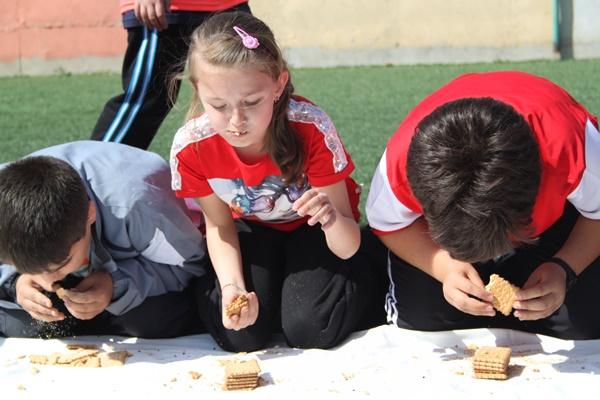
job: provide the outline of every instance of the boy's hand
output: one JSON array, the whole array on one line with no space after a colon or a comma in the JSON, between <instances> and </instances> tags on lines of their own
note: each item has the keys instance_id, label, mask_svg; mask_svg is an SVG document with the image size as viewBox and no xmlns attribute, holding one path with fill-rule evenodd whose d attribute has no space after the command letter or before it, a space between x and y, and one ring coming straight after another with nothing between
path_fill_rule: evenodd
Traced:
<instances>
[{"instance_id":1,"label":"boy's hand","mask_svg":"<svg viewBox=\"0 0 600 400\"><path fill-rule=\"evenodd\" d=\"M514 315L521 320L536 320L548 317L553 313L563 304L566 293L566 273L561 267L551 262L547 262L540 265L530 276L523 286L523 288L517 292L517 300L513 306L516 310Z\"/></svg>"},{"instance_id":2,"label":"boy's hand","mask_svg":"<svg viewBox=\"0 0 600 400\"><path fill-rule=\"evenodd\" d=\"M310 189L304 193L301 197L294 202L292 208L295 211L301 216L309 215L312 217L308 219L307 223L312 226L319 222L323 231L335 223L337 215L337 212L326 193L314 189Z\"/></svg>"},{"instance_id":3,"label":"boy's hand","mask_svg":"<svg viewBox=\"0 0 600 400\"><path fill-rule=\"evenodd\" d=\"M83 279L76 288L64 292L62 299L66 307L74 317L83 320L88 320L93 318L105 310L111 300L113 292L113 283L112 276L107 271L93 271L90 275Z\"/></svg>"},{"instance_id":4,"label":"boy's hand","mask_svg":"<svg viewBox=\"0 0 600 400\"><path fill-rule=\"evenodd\" d=\"M47 322L53 322L65 319L65 315L53 307L50 299L42 292L44 283L39 276L27 274L23 274L17 279L16 286L16 302L35 319Z\"/></svg>"},{"instance_id":5,"label":"boy's hand","mask_svg":"<svg viewBox=\"0 0 600 400\"><path fill-rule=\"evenodd\" d=\"M138 20L144 24L149 29L155 29L161 30L166 29L168 25L166 17L166 13L170 10L170 0L135 0L134 5L134 12Z\"/></svg>"},{"instance_id":6,"label":"boy's hand","mask_svg":"<svg viewBox=\"0 0 600 400\"><path fill-rule=\"evenodd\" d=\"M224 327L228 329L239 330L243 329L254 324L258 316L259 308L258 298L254 292L246 292L234 285L225 285L222 290L222 320ZM248 304L241 309L240 315L233 315L229 318L226 313L226 307L242 294L244 294L248 300Z\"/></svg>"},{"instance_id":7,"label":"boy's hand","mask_svg":"<svg viewBox=\"0 0 600 400\"><path fill-rule=\"evenodd\" d=\"M485 289L484 284L476 270L471 264L460 262L454 262L448 266L448 271L444 277L443 282L443 291L445 299L454 307L468 314L482 316L495 316L495 311L492 305L493 295Z\"/></svg>"}]
</instances>

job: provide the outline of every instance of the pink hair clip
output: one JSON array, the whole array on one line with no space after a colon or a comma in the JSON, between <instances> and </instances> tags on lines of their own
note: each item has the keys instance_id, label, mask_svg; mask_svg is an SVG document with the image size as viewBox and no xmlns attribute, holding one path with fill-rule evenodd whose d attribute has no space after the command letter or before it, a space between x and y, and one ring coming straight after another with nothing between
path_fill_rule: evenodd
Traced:
<instances>
[{"instance_id":1,"label":"pink hair clip","mask_svg":"<svg viewBox=\"0 0 600 400\"><path fill-rule=\"evenodd\" d=\"M250 35L242 29L237 26L232 27L238 35L242 38L242 43L246 48L250 49L254 49L258 47L259 43L258 39Z\"/></svg>"}]
</instances>

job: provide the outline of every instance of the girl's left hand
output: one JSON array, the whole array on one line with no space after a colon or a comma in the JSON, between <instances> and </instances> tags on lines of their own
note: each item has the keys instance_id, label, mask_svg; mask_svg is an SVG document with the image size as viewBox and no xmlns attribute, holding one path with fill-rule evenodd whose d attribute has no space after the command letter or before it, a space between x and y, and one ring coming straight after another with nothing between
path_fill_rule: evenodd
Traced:
<instances>
[{"instance_id":1,"label":"girl's left hand","mask_svg":"<svg viewBox=\"0 0 600 400\"><path fill-rule=\"evenodd\" d=\"M319 222L324 231L335 223L337 216L337 211L331 202L327 194L316 189L310 189L303 194L300 198L295 201L291 209L295 211L301 216L309 215L312 217L308 219L307 223L312 226Z\"/></svg>"},{"instance_id":2,"label":"girl's left hand","mask_svg":"<svg viewBox=\"0 0 600 400\"><path fill-rule=\"evenodd\" d=\"M530 276L524 285L522 289L517 292L517 300L514 304L515 312L515 316L521 320L536 320L548 317L558 309L563 304L566 293L566 289L565 285L566 275L560 266L550 262L547 262L540 265Z\"/></svg>"}]
</instances>

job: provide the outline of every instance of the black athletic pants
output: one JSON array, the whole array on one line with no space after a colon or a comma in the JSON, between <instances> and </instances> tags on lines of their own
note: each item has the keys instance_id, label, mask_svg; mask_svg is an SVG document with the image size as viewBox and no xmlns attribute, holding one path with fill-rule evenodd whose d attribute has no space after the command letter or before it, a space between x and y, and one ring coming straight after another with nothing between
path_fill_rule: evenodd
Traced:
<instances>
[{"instance_id":1,"label":"black athletic pants","mask_svg":"<svg viewBox=\"0 0 600 400\"><path fill-rule=\"evenodd\" d=\"M122 315L116 316L106 311L89 320L79 320L71 316L60 299L53 293L49 296L55 306L67 316L64 320L48 323L35 320L24 310L0 308L0 336L11 337L42 338L54 338L87 335L113 335L149 338L167 338L206 332L198 316L196 304L192 291L189 287L187 291L179 292L172 292L164 295L147 298L142 304Z\"/></svg>"},{"instance_id":2,"label":"black athletic pants","mask_svg":"<svg viewBox=\"0 0 600 400\"><path fill-rule=\"evenodd\" d=\"M408 264L390 252L388 271L390 282L389 291L386 298L386 308L388 315L388 322L394 323L403 328L432 331L478 328L507 328L574 340L600 338L600 313L596 311L596 305L600 303L600 259L596 259L579 277L578 282L567 294L563 305L549 317L534 321L520 321L511 314L507 317L497 312L495 317L483 317L466 314L453 307L444 299L441 283L415 267ZM529 276L540 264L553 256L566 240L579 214L568 202L563 215L554 225L541 235L537 244L517 248L514 253L499 260L474 264L484 282L488 282L491 274L496 273L520 287L524 284Z\"/></svg>"},{"instance_id":3,"label":"black athletic pants","mask_svg":"<svg viewBox=\"0 0 600 400\"><path fill-rule=\"evenodd\" d=\"M172 107L168 91L168 82L172 76L183 72L191 34L212 12L198 12L193 24L173 24L161 31L140 27L128 28L128 44L122 67L122 81L123 93L111 98L105 105L92 132L91 139L110 142L123 143L146 150ZM249 5L245 3L230 9L250 12ZM179 81L175 86L173 95L176 99L179 89Z\"/></svg>"},{"instance_id":4,"label":"black athletic pants","mask_svg":"<svg viewBox=\"0 0 600 400\"><path fill-rule=\"evenodd\" d=\"M328 249L323 231L317 226L304 225L291 232L283 232L249 222L237 221L247 291L256 291L259 301L259 314L255 324L239 331L225 329L222 322L220 286L216 278L211 282L204 280L197 285L197 296L200 315L209 331L220 346L227 351L251 351L264 348L274 332L282 332L290 347L309 348L330 348L339 344L353 331L385 322L381 303L384 293L380 277L383 268L377 268L375 258L362 247L354 256L347 260L340 259ZM374 243L366 239L365 244Z\"/></svg>"}]
</instances>

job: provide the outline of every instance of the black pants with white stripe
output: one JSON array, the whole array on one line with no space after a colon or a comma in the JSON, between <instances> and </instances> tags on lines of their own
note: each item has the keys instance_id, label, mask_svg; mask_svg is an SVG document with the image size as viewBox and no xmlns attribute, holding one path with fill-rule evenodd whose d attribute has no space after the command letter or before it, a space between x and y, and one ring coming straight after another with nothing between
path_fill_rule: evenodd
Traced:
<instances>
[{"instance_id":1,"label":"black pants with white stripe","mask_svg":"<svg viewBox=\"0 0 600 400\"><path fill-rule=\"evenodd\" d=\"M172 76L183 72L189 44L189 38L194 29L213 13L199 13L193 24L174 24L161 31L140 27L128 28L128 46L124 57L122 69L122 80L123 92L108 101L99 117L90 139L112 142L123 143L146 150L172 107L169 97L168 83ZM242 4L230 10L250 11L248 4ZM177 97L180 84L176 82L173 95Z\"/></svg>"},{"instance_id":2,"label":"black pants with white stripe","mask_svg":"<svg viewBox=\"0 0 600 400\"><path fill-rule=\"evenodd\" d=\"M450 305L443 296L442 284L419 269L405 262L390 252L388 271L390 282L389 290L386 299L386 308L388 315L388 322L403 328L427 331L435 331L476 328L504 328L542 334L571 340L600 339L600 313L595 309L600 302L600 259L595 260L579 277L577 284L568 292L562 306L549 317L535 321L520 321L511 314L507 317L498 312L494 317L473 316L462 312ZM561 219L539 237L537 244L517 248L514 253L499 260L474 264L484 283L488 282L491 274L496 273L520 287L524 284L529 276L540 264L553 256L566 240L578 216L577 211L568 203Z\"/></svg>"},{"instance_id":3,"label":"black pants with white stripe","mask_svg":"<svg viewBox=\"0 0 600 400\"><path fill-rule=\"evenodd\" d=\"M339 344L354 331L384 323L385 317L381 303L385 293L383 276L383 268L377 268L377 263L382 261L378 254L385 255L385 249L372 241L364 240L360 250L351 259L343 260L334 255L327 246L324 234L319 226L303 226L291 232L282 232L250 222L236 221L244 267L244 276L247 290L256 292L259 300L259 315L255 324L239 331L225 329L222 322L220 284L216 279L198 281L197 294L199 314L208 330L219 345L227 351L252 351L266 347L274 332L282 332L289 346L303 348L330 348ZM375 243L374 253L366 248Z\"/></svg>"}]
</instances>

